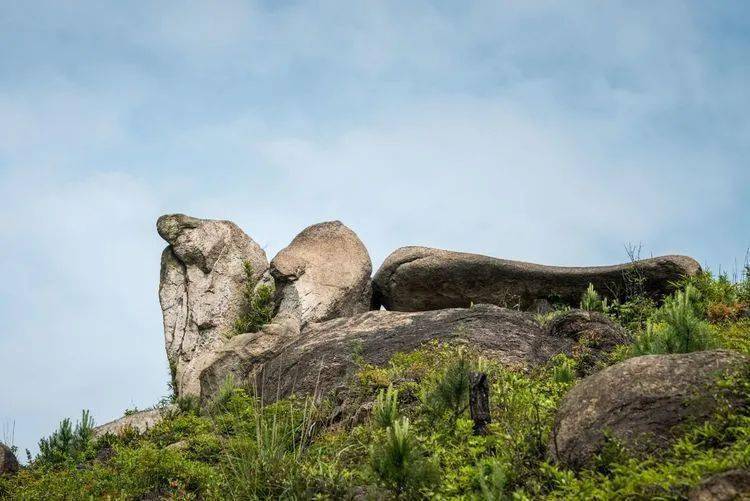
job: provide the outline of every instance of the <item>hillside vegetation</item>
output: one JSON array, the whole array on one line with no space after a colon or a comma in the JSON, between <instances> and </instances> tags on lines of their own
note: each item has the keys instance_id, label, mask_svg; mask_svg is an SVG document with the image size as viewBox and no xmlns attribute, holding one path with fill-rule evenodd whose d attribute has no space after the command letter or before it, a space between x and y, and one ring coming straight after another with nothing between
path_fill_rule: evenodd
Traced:
<instances>
[{"instance_id":1,"label":"hillside vegetation","mask_svg":"<svg viewBox=\"0 0 750 501\"><path fill-rule=\"evenodd\" d=\"M263 394L273 394L277 388L242 388L229 377L215 399L202 407L188 398L163 402L166 419L143 434L133 431L94 438L87 412L76 424L66 419L54 433L40 442L40 453L14 476L0 476L0 497L7 499L462 499L684 499L692 489L715 473L750 467L750 375L725 379L722 384L732 395L708 421L691 424L674 444L645 459L612 440L591 466L577 472L553 463L547 450L557 409L566 392L580 380L585 355L556 355L548 365L534 370L503 366L459 343L432 343L415 352L396 354L385 367L374 367L359 360L359 370L333 394L321 399L294 397L264 404ZM738 282L706 272L686 280L660 306L636 291L626 301L607 304L592 286L581 299L581 308L603 312L631 331L634 341L615 350L601 365L613 364L634 356L725 348L750 355L750 269ZM491 422L484 433L475 433L468 407L471 372L484 372L489 379ZM539 322L551 322L561 310L538 316ZM336 394L347 394L345 405ZM356 346L350 355L357 361Z\"/></svg>"}]
</instances>

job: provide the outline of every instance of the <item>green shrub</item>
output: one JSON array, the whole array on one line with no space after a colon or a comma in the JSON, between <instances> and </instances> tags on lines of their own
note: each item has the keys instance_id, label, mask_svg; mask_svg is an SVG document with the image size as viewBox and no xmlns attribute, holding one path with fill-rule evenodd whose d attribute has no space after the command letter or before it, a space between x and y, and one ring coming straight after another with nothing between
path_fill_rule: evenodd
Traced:
<instances>
[{"instance_id":1,"label":"green shrub","mask_svg":"<svg viewBox=\"0 0 750 501\"><path fill-rule=\"evenodd\" d=\"M382 428L387 428L392 426L398 417L398 391L393 388L392 384L385 390L380 390L373 406L373 419L378 426Z\"/></svg>"},{"instance_id":2,"label":"green shrub","mask_svg":"<svg viewBox=\"0 0 750 501\"><path fill-rule=\"evenodd\" d=\"M469 374L471 370L471 361L464 350L459 350L455 361L449 364L447 368L435 378L431 388L423 395L423 401L433 415L438 416L450 412L451 420L455 420L467 409L470 386Z\"/></svg>"},{"instance_id":3,"label":"green shrub","mask_svg":"<svg viewBox=\"0 0 750 501\"><path fill-rule=\"evenodd\" d=\"M590 283L587 289L582 296L580 304L580 309L590 311L600 312L605 314L609 312L609 306L606 298L602 299L595 289L593 284Z\"/></svg>"},{"instance_id":4,"label":"green shrub","mask_svg":"<svg viewBox=\"0 0 750 501\"><path fill-rule=\"evenodd\" d=\"M684 290L678 291L672 296L666 299L663 305L654 316L655 322L648 323L646 330L637 337L633 346L633 355L673 353L685 353L704 350L712 347L716 344L708 324L699 316L696 305L700 296L697 289L689 284Z\"/></svg>"},{"instance_id":5,"label":"green shrub","mask_svg":"<svg viewBox=\"0 0 750 501\"><path fill-rule=\"evenodd\" d=\"M412 433L408 418L401 418L386 430L386 437L383 445L379 447L372 447L371 454L372 468L380 480L390 489L399 494L410 492L415 493L422 487L436 481L437 473L433 464L425 458Z\"/></svg>"},{"instance_id":6,"label":"green shrub","mask_svg":"<svg viewBox=\"0 0 750 501\"><path fill-rule=\"evenodd\" d=\"M59 428L48 437L40 439L39 446L39 454L36 461L48 464L56 464L71 460L76 460L85 450L93 434L93 429L94 423L88 410L82 410L81 420L73 427L70 419L66 418L60 423Z\"/></svg>"},{"instance_id":7,"label":"green shrub","mask_svg":"<svg viewBox=\"0 0 750 501\"><path fill-rule=\"evenodd\" d=\"M258 331L265 325L272 321L274 309L274 287L267 285L259 285L254 276L254 270L252 264L248 261L244 261L244 269L246 278L244 287L242 293L242 304L240 310L239 316L235 322L234 327L233 334L239 334Z\"/></svg>"}]
</instances>

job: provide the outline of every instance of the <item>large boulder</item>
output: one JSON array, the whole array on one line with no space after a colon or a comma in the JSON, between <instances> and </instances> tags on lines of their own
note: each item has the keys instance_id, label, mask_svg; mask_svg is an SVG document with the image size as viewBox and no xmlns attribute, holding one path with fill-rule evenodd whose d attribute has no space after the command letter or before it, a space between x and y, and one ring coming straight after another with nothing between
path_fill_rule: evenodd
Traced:
<instances>
[{"instance_id":1,"label":"large boulder","mask_svg":"<svg viewBox=\"0 0 750 501\"><path fill-rule=\"evenodd\" d=\"M715 350L685 354L643 356L624 361L586 378L573 387L565 397L558 410L549 447L549 453L554 460L570 468L580 468L591 465L596 455L600 453L609 439L614 439L633 454L650 453L668 446L679 435L681 426L704 420L716 411L724 398L734 397L721 391L718 382L723 375L737 372L747 368L748 357L726 350Z\"/></svg>"},{"instance_id":2,"label":"large boulder","mask_svg":"<svg viewBox=\"0 0 750 501\"><path fill-rule=\"evenodd\" d=\"M19 470L20 466L15 455L9 447L2 443L0 443L0 475L7 474L16 474Z\"/></svg>"},{"instance_id":3,"label":"large boulder","mask_svg":"<svg viewBox=\"0 0 750 501\"><path fill-rule=\"evenodd\" d=\"M554 267L471 254L421 247L404 247L393 252L385 261L373 279L375 302L395 311L419 311L468 306L472 303L487 303L509 307L517 305L528 310L538 300L547 299L565 303L574 307L578 305L582 295L591 282L600 293L613 298L622 298L627 288L627 277L635 277L640 281L645 292L657 298L673 291L672 282L700 271L699 263L687 256L665 256L611 266L587 267Z\"/></svg>"},{"instance_id":4,"label":"large boulder","mask_svg":"<svg viewBox=\"0 0 750 501\"><path fill-rule=\"evenodd\" d=\"M553 336L563 337L575 341L576 345L574 354L579 361L578 367L579 375L588 375L596 371L602 363L606 363L606 356L614 350L617 346L627 344L632 341L632 336L629 332L602 313L582 310L572 310L554 317L547 325L548 333Z\"/></svg>"},{"instance_id":5,"label":"large boulder","mask_svg":"<svg viewBox=\"0 0 750 501\"><path fill-rule=\"evenodd\" d=\"M367 250L355 233L340 222L334 221L315 224L305 229L286 247L273 258L270 271L276 283L278 316L294 318L303 326L310 322L319 322L335 318L355 315L371 309L371 261Z\"/></svg>"},{"instance_id":6,"label":"large boulder","mask_svg":"<svg viewBox=\"0 0 750 501\"><path fill-rule=\"evenodd\" d=\"M158 233L170 244L162 253L159 295L163 318L165 339L168 358L175 372L176 391L180 395L197 395L199 391L198 372L204 363L202 359L222 345L233 328L243 301L242 292L247 280L244 263L249 261L254 271L254 280L261 280L268 269L268 263L264 250L232 222L199 219L180 214L161 216L157 222Z\"/></svg>"},{"instance_id":7,"label":"large boulder","mask_svg":"<svg viewBox=\"0 0 750 501\"><path fill-rule=\"evenodd\" d=\"M165 414L170 411L177 409L173 406L169 406L161 409L154 409L135 412L110 422L94 428L93 432L95 437L98 437L106 434L119 435L128 430L131 430L143 433L160 423L163 419Z\"/></svg>"},{"instance_id":8,"label":"large boulder","mask_svg":"<svg viewBox=\"0 0 750 501\"><path fill-rule=\"evenodd\" d=\"M750 471L744 470L731 470L711 476L691 491L688 495L688 501L722 501L745 500L750 499Z\"/></svg>"},{"instance_id":9,"label":"large boulder","mask_svg":"<svg viewBox=\"0 0 750 501\"><path fill-rule=\"evenodd\" d=\"M238 336L220 350L214 360L201 374L201 395L204 400L215 394L227 375L231 374L235 379L255 387L270 399L291 394L324 394L344 381L358 366L355 360L376 365L384 365L395 353L412 351L433 340L461 342L481 352L484 356L512 366L531 367L542 364L558 353L572 354L577 350L579 335L571 331L568 335L552 332L540 325L532 314L488 305L477 305L472 308L417 312L370 311L356 316L309 324L299 335L291 335L280 330L272 334L266 331ZM584 331L588 329L588 324L581 322L578 326Z\"/></svg>"}]
</instances>

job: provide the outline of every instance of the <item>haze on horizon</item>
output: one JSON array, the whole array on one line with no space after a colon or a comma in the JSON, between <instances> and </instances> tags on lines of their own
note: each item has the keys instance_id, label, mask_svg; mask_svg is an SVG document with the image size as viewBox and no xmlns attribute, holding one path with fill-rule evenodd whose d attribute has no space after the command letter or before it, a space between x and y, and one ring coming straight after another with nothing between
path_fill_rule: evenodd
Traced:
<instances>
[{"instance_id":1,"label":"haze on horizon","mask_svg":"<svg viewBox=\"0 0 750 501\"><path fill-rule=\"evenodd\" d=\"M100 424L120 416L127 407L149 407L166 394L167 370L157 292L162 241L153 227L159 214L173 212L234 221L266 249L269 259L305 226L337 218L356 231L370 251L374 269L398 246L423 245L556 265L594 265L625 261L625 243L643 243L643 255L688 254L713 270L737 271L750 244L750 85L750 10L746 2L475 2L470 8L463 2L253 2L218 0L209 2L4 2L0 7L0 256L4 279L0 285L0 365L5 375L0 390L0 424L15 423L15 445L31 449L65 417L77 418L86 407Z\"/></svg>"}]
</instances>

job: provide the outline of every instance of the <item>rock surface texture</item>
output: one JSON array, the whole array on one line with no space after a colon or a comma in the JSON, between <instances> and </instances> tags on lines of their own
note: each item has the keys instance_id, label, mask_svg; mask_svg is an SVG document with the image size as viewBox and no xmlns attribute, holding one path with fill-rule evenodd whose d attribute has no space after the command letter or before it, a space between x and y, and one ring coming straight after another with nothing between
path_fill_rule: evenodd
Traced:
<instances>
[{"instance_id":1,"label":"rock surface texture","mask_svg":"<svg viewBox=\"0 0 750 501\"><path fill-rule=\"evenodd\" d=\"M20 467L16 457L8 446L0 442L0 475L5 474L13 474L17 473Z\"/></svg>"},{"instance_id":2,"label":"rock surface texture","mask_svg":"<svg viewBox=\"0 0 750 501\"><path fill-rule=\"evenodd\" d=\"M215 393L228 373L232 373L237 381L249 381L271 398L292 394L325 394L357 369L356 358L373 365L384 365L395 353L411 351L432 340L462 342L486 355L509 365L532 366L542 364L558 353L571 354L578 345L576 340L582 336L571 331L569 336L552 333L537 322L533 315L489 305L478 305L472 308L421 312L370 311L356 316L309 324L298 337L288 335L281 347L266 333L248 334L234 338L221 351L214 364L207 367L201 375L201 395L204 399ZM583 321L576 325L583 331L589 330L589 325Z\"/></svg>"},{"instance_id":3,"label":"rock surface texture","mask_svg":"<svg viewBox=\"0 0 750 501\"><path fill-rule=\"evenodd\" d=\"M571 310L552 319L547 326L548 332L551 336L557 336L569 339L577 343L575 354L579 360L578 370L580 375L588 375L596 371L600 362L604 362L603 358L616 347L631 342L631 336L629 332L602 313L580 310Z\"/></svg>"},{"instance_id":4,"label":"rock surface texture","mask_svg":"<svg viewBox=\"0 0 750 501\"><path fill-rule=\"evenodd\" d=\"M136 412L100 426L94 428L94 436L97 437L107 434L118 435L128 429L132 429L142 433L155 426L162 421L164 414L175 408L173 407L168 407L164 409L155 409Z\"/></svg>"},{"instance_id":5,"label":"rock surface texture","mask_svg":"<svg viewBox=\"0 0 750 501\"><path fill-rule=\"evenodd\" d=\"M652 355L633 358L612 366L581 381L569 391L559 408L549 447L550 457L568 467L579 468L589 465L605 444L607 434L618 441L633 453L649 453L666 446L679 435L679 426L695 420L703 420L716 410L721 400L717 380L724 374L740 370L748 364L748 358L725 349L676 355Z\"/></svg>"},{"instance_id":6,"label":"rock surface texture","mask_svg":"<svg viewBox=\"0 0 750 501\"><path fill-rule=\"evenodd\" d=\"M318 322L340 317L352 316L369 310L371 305L371 277L372 267L370 257L365 247L354 232L338 221L315 224L305 229L272 259L270 271L276 283L278 315L299 320L301 327L310 322Z\"/></svg>"},{"instance_id":7,"label":"rock surface texture","mask_svg":"<svg viewBox=\"0 0 750 501\"><path fill-rule=\"evenodd\" d=\"M179 214L161 216L157 222L157 231L169 244L162 254L159 295L163 318L166 347L169 360L175 371L176 391L181 395L197 395L199 390L198 375L205 358L224 343L226 334L231 331L242 303L241 291L246 281L244 262L248 261L252 264L256 281L260 280L269 268L265 252L232 222L199 219Z\"/></svg>"},{"instance_id":8,"label":"rock surface texture","mask_svg":"<svg viewBox=\"0 0 750 501\"><path fill-rule=\"evenodd\" d=\"M713 476L704 481L696 488L691 491L688 496L688 501L722 501L745 500L750 499L750 471L742 470L731 470Z\"/></svg>"},{"instance_id":9,"label":"rock surface texture","mask_svg":"<svg viewBox=\"0 0 750 501\"><path fill-rule=\"evenodd\" d=\"M595 267L555 267L500 259L479 255L421 247L405 247L397 250L388 257L376 274L373 281L375 303L395 311L419 311L468 306L472 303L488 303L508 307L519 305L524 309L530 309L537 300L552 299L577 307L583 293L591 282L601 294L619 299L626 291L626 277L636 274L642 280L644 292L656 297L672 292L671 282L698 272L701 268L696 261L686 256L663 256L619 265Z\"/></svg>"}]
</instances>

